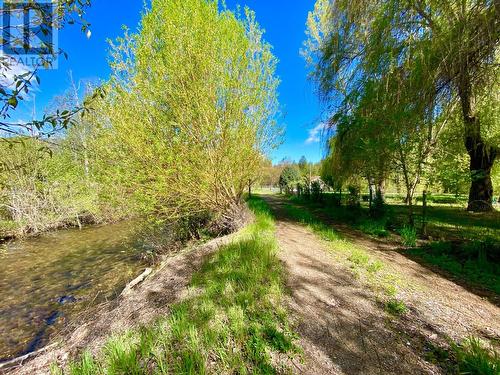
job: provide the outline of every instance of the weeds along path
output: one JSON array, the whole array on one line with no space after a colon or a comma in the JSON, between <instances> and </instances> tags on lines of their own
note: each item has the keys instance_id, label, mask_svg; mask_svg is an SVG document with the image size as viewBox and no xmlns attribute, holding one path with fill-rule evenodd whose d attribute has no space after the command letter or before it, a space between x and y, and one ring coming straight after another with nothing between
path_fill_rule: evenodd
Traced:
<instances>
[{"instance_id":1,"label":"weeds along path","mask_svg":"<svg viewBox=\"0 0 500 375\"><path fill-rule=\"evenodd\" d=\"M392 278L391 282L396 291L397 298L404 301L409 310L399 320L400 328L412 337L419 336L422 342L431 342L438 345L447 344L448 338L458 342L470 336L479 337L488 341L499 349L500 343L500 299L495 293L481 290L466 284L460 285L461 281L450 278L436 270L418 263L402 254L399 244L395 242L371 237L345 224L334 222L321 212L311 211L313 216L333 229L356 248L370 257L384 264L385 270Z\"/></svg>"},{"instance_id":2,"label":"weeds along path","mask_svg":"<svg viewBox=\"0 0 500 375\"><path fill-rule=\"evenodd\" d=\"M437 373L438 369L423 360L404 336L399 334L388 326L386 312L377 303L373 293L354 277L351 270L335 261L322 241L305 227L288 219L284 207L285 201L275 196L264 196L265 199L272 208L277 220L277 236L280 249L280 257L287 271L287 286L290 290L289 306L295 318L300 341L305 353L305 362L300 370L301 373L316 374L428 374Z\"/></svg>"},{"instance_id":3,"label":"weeds along path","mask_svg":"<svg viewBox=\"0 0 500 375\"><path fill-rule=\"evenodd\" d=\"M292 205L284 198L277 196L264 196L277 217L277 233L281 250L281 258L288 272L288 286L291 290L291 307L299 318L299 332L303 337L306 354L325 373L442 373L451 363L439 348L449 347L450 339L459 342L470 336L480 337L496 347L500 341L500 310L495 299L488 295L491 301L463 287L402 255L398 250L397 244L372 238L343 224L335 223L306 208ZM441 368L435 367L428 362L440 363ZM395 314L388 314L388 309Z\"/></svg>"}]
</instances>

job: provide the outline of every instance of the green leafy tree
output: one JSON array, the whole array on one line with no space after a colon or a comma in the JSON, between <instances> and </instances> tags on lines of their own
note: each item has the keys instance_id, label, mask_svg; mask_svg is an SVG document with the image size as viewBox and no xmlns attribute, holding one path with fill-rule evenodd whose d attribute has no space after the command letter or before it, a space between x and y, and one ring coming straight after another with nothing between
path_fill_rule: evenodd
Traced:
<instances>
[{"instance_id":1,"label":"green leafy tree","mask_svg":"<svg viewBox=\"0 0 500 375\"><path fill-rule=\"evenodd\" d=\"M149 11L143 16L140 34L132 35L127 32L114 44L112 65L114 72L107 99L102 109L105 119L101 128L104 158L117 163L107 172L114 176L118 170L141 210L156 213L170 219L210 213L224 230L229 228L241 208L244 190L259 173L265 155L280 142L281 129L276 122L278 106L276 91L279 82L275 75L276 60L271 51L271 46L263 40L263 32L256 22L254 13L246 9L243 16L220 8L218 2L203 0L154 0Z\"/></svg>"},{"instance_id":2,"label":"green leafy tree","mask_svg":"<svg viewBox=\"0 0 500 375\"><path fill-rule=\"evenodd\" d=\"M496 2L479 0L459 2L426 1L376 1L318 0L308 19L308 39L306 43L305 53L308 60L314 67L312 75L317 81L323 98L328 102L338 103L339 96L346 109L357 108L361 113L365 109L372 113L373 106L356 107L372 82L382 82L386 95L373 97L390 118L389 122L399 119L404 133L414 133L424 125L434 133L422 150L410 153L430 156L439 135L434 125L441 126L454 111L455 106L461 109L464 145L470 159L471 184L468 209L478 211L491 210L492 193L491 170L498 154L497 136L492 136L491 131L498 134L498 125L488 125L497 116L481 108L481 102L492 101L495 112L498 105L498 88L498 43L500 39L499 8ZM424 163L426 158L419 157L418 165ZM418 142L412 147L417 148L426 143Z\"/></svg>"},{"instance_id":3,"label":"green leafy tree","mask_svg":"<svg viewBox=\"0 0 500 375\"><path fill-rule=\"evenodd\" d=\"M287 165L283 170L280 177L279 182L280 188L288 194L292 194L297 185L300 184L302 178L299 170L297 166L293 165Z\"/></svg>"},{"instance_id":4,"label":"green leafy tree","mask_svg":"<svg viewBox=\"0 0 500 375\"><path fill-rule=\"evenodd\" d=\"M44 115L43 118L24 123L20 123L11 121L11 112L18 107L19 102L26 99L35 86L40 84L39 69L52 65L52 60L61 55L67 56L65 52L49 42L43 46L53 52L48 56L39 53L38 57L39 65L19 71L19 65L17 56L0 55L0 132L11 138L4 138L3 141L18 142L24 137L31 134L35 130L38 138L55 133L71 124L76 113L87 113L90 109L90 103L86 102L77 107ZM44 34L48 34L52 28L61 29L69 24L79 23L83 32L88 31L90 24L84 19L85 9L91 5L91 0L64 0L55 2L53 7L47 7L46 4L33 1L27 1L18 6L12 8L5 6L0 7L0 17L12 15L19 17L19 12L30 14L28 27L32 30L37 28ZM0 28L0 35L9 35L7 39L1 38L1 45L4 51L7 45L23 48L29 54L29 45L24 43L23 34L15 30L16 25L2 24ZM96 92L96 96L102 93Z\"/></svg>"}]
</instances>

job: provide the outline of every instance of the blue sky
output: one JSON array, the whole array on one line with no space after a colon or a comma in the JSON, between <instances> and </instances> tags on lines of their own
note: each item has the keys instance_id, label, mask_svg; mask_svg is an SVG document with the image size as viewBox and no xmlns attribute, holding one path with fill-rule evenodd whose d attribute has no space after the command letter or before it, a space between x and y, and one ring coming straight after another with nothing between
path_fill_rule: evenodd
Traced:
<instances>
[{"instance_id":1,"label":"blue sky","mask_svg":"<svg viewBox=\"0 0 500 375\"><path fill-rule=\"evenodd\" d=\"M280 102L284 116L283 122L286 127L285 143L271 155L275 163L287 156L297 161L303 154L311 161L318 161L322 158L321 132L317 131L321 122L321 109L313 86L307 79L308 69L299 51L305 38L305 25L308 11L314 7L314 0L273 1L269 0L225 0L229 9L235 9L236 5L248 6L256 12L257 20L266 31L265 39L274 46L274 53L279 60L277 73L282 81L279 91ZM87 10L86 20L91 23L92 36L88 38L75 26L69 26L59 32L59 47L68 53L68 61L61 56L57 70L41 71L41 85L36 95L36 111L40 116L55 95L63 93L69 87L69 71L71 71L75 80L86 79L108 79L110 72L108 62L109 50L107 40L122 35L122 24L133 30L137 29L143 10L143 0L94 0L92 7ZM31 117L34 102L25 102L14 116L26 119Z\"/></svg>"}]
</instances>

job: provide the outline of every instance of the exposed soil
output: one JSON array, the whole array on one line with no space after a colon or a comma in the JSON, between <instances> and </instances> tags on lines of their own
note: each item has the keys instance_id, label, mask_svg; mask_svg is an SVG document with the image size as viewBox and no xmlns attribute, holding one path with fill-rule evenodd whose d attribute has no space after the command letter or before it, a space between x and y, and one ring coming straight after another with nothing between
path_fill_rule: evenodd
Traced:
<instances>
[{"instance_id":1,"label":"exposed soil","mask_svg":"<svg viewBox=\"0 0 500 375\"><path fill-rule=\"evenodd\" d=\"M383 260L395 273L404 278L404 288L398 295L410 309L403 318L390 318L368 287L357 280L347 265L337 262L326 244L304 227L289 220L283 208L285 201L278 196L265 196L277 217L277 236L281 249L280 256L288 273L287 284L291 292L290 303L306 357L300 372L311 374L425 374L443 373L442 369L424 360L427 344L446 345L448 338L459 340L471 335L496 339L500 339L500 308L400 254L394 245L373 239L344 225L333 225L337 230L354 243L369 250L371 256Z\"/></svg>"},{"instance_id":2,"label":"exposed soil","mask_svg":"<svg viewBox=\"0 0 500 375\"><path fill-rule=\"evenodd\" d=\"M471 335L500 339L500 310L497 306L399 253L394 245L373 239L346 226L333 224L345 237L370 251L371 255L382 260L405 279L405 286L399 295L410 309L406 315L400 318L389 317L369 287L355 277L348 265L337 260L327 244L301 225L288 219L283 208L285 200L276 196L265 196L277 218L277 236L280 247L280 257L286 269L289 294L287 301L299 338L299 344L304 348L304 362L295 364L294 372L302 374L441 374L444 370L425 360L426 344L445 345L448 338L459 340ZM227 236L213 241L193 251L187 251L165 261L160 269L129 293L118 300L101 306L99 312L93 310L94 318L82 317L83 325L70 327L62 340L63 344L9 371L19 374L48 374L51 363L64 364L73 355L85 348L97 352L110 335L153 321L157 316L168 314L170 305L182 299L194 272L199 269L207 257L233 237Z\"/></svg>"},{"instance_id":3,"label":"exposed soil","mask_svg":"<svg viewBox=\"0 0 500 375\"><path fill-rule=\"evenodd\" d=\"M0 369L0 373L19 374L50 374L50 366L55 363L62 366L73 356L85 349L96 354L109 337L131 328L150 323L160 316L168 314L169 308L172 304L181 300L186 293L193 274L200 269L205 260L221 246L230 242L233 235L215 239L199 247L188 249L164 261L158 269L142 283L133 290L121 296L116 300L103 304L84 313L80 319L76 319L59 337L61 345L50 346L48 350L32 359L18 363L13 367L6 369Z\"/></svg>"}]
</instances>

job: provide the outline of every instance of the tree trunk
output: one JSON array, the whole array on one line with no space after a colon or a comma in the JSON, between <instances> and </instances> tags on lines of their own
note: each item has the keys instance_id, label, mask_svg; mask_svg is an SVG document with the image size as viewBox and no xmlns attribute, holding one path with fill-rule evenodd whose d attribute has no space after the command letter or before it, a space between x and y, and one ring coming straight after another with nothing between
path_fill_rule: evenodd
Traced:
<instances>
[{"instance_id":1,"label":"tree trunk","mask_svg":"<svg viewBox=\"0 0 500 375\"><path fill-rule=\"evenodd\" d=\"M380 179L377 184L376 191L376 196L377 198L382 200L382 202L385 202L385 181L384 179Z\"/></svg>"},{"instance_id":2,"label":"tree trunk","mask_svg":"<svg viewBox=\"0 0 500 375\"><path fill-rule=\"evenodd\" d=\"M369 207L370 211L372 210L372 206L373 200L375 193L375 186L374 179L370 177L369 179L368 177L369 191Z\"/></svg>"},{"instance_id":3,"label":"tree trunk","mask_svg":"<svg viewBox=\"0 0 500 375\"><path fill-rule=\"evenodd\" d=\"M415 224L413 208L413 194L409 192L407 194L407 198L408 214L409 226L414 228Z\"/></svg>"},{"instance_id":4,"label":"tree trunk","mask_svg":"<svg viewBox=\"0 0 500 375\"><path fill-rule=\"evenodd\" d=\"M493 211L492 201L493 197L493 187L491 179L491 172L496 156L496 152L492 147L485 144L482 139L469 136L465 140L467 151L470 157L471 186L469 194L468 211L484 212Z\"/></svg>"},{"instance_id":5,"label":"tree trunk","mask_svg":"<svg viewBox=\"0 0 500 375\"><path fill-rule=\"evenodd\" d=\"M497 150L492 146L485 143L482 138L480 128L480 121L474 112L472 92L469 78L465 67L459 89L459 93L463 114L465 129L465 146L470 158L470 167L471 185L469 194L468 211L485 212L492 211L493 187L491 179L491 171L495 161Z\"/></svg>"},{"instance_id":6,"label":"tree trunk","mask_svg":"<svg viewBox=\"0 0 500 375\"><path fill-rule=\"evenodd\" d=\"M423 191L422 210L422 232L423 236L427 236L427 190L425 190Z\"/></svg>"}]
</instances>

